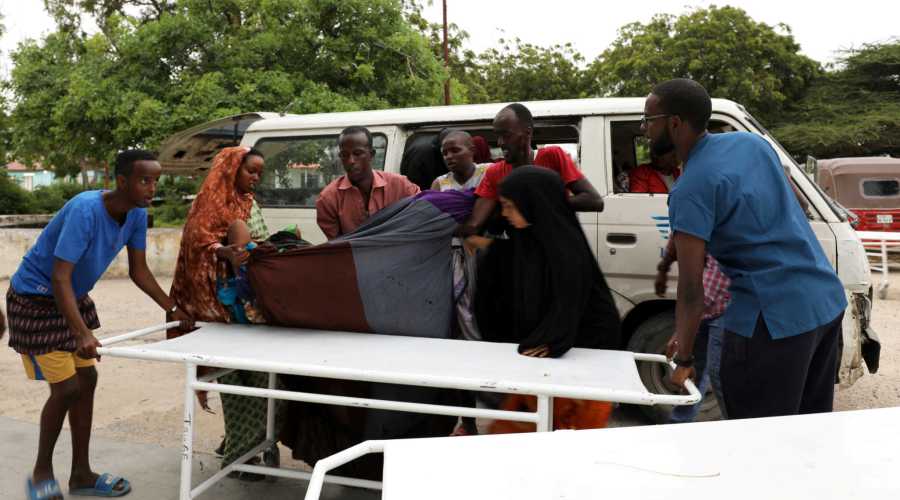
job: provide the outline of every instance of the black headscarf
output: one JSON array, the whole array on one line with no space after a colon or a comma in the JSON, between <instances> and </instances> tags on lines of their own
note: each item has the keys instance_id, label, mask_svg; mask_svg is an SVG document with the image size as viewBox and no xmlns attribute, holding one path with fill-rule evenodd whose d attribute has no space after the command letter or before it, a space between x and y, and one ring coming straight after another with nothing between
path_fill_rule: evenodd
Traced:
<instances>
[{"instance_id":1,"label":"black headscarf","mask_svg":"<svg viewBox=\"0 0 900 500\"><path fill-rule=\"evenodd\" d=\"M415 138L406 148L401 162L400 173L419 186L421 190L428 190L435 179L439 176L447 173L448 169L444 161L441 146L442 141L452 129L445 129L430 139L425 137Z\"/></svg>"},{"instance_id":2,"label":"black headscarf","mask_svg":"<svg viewBox=\"0 0 900 500\"><path fill-rule=\"evenodd\" d=\"M519 352L543 345L550 347L550 357L559 357L573 347L618 349L620 345L620 319L608 286L594 257L576 215L568 203L562 181L556 173L545 168L527 166L515 168L500 184L500 194L513 202L530 225L524 229L508 229L509 240L496 240L479 266L476 312L479 327L486 340L519 343Z\"/></svg>"}]
</instances>

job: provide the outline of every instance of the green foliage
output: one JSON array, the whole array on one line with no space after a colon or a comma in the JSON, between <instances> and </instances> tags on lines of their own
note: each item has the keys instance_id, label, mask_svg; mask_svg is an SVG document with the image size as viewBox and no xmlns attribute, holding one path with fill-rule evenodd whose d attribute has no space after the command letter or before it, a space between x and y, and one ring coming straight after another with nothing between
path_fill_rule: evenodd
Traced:
<instances>
[{"instance_id":1,"label":"green foliage","mask_svg":"<svg viewBox=\"0 0 900 500\"><path fill-rule=\"evenodd\" d=\"M162 203L151 207L149 212L153 217L155 227L179 227L183 225L191 205L190 196L196 194L203 179L197 178L177 176L163 176L157 187L156 198L162 198Z\"/></svg>"},{"instance_id":2,"label":"green foliage","mask_svg":"<svg viewBox=\"0 0 900 500\"><path fill-rule=\"evenodd\" d=\"M9 177L5 171L0 171L0 214L4 215L9 214L26 214L35 213L33 207L33 199L30 193L23 189L14 181Z\"/></svg>"},{"instance_id":3,"label":"green foliage","mask_svg":"<svg viewBox=\"0 0 900 500\"><path fill-rule=\"evenodd\" d=\"M798 53L800 47L795 41L788 26L782 24L775 27L754 21L741 8L712 6L707 9L698 9L682 16L656 15L648 24L632 23L620 29L618 39L593 62L589 72L594 83L593 92L599 95L632 96L646 95L653 85L671 78L682 77L694 79L704 85L713 97L729 98L743 104L759 118L766 120L777 117L784 104L800 97L821 71L818 63Z\"/></svg>"},{"instance_id":4,"label":"green foliage","mask_svg":"<svg viewBox=\"0 0 900 500\"><path fill-rule=\"evenodd\" d=\"M55 213L69 200L78 194L86 190L101 189L101 186L95 185L84 187L81 183L69 182L56 182L46 186L39 186L31 193L32 199L32 213L47 214Z\"/></svg>"},{"instance_id":5,"label":"green foliage","mask_svg":"<svg viewBox=\"0 0 900 500\"><path fill-rule=\"evenodd\" d=\"M773 133L797 157L811 155L821 158L888 154L900 156L900 39L886 44L868 45L847 53L836 70L815 82L804 98L790 107L773 128Z\"/></svg>"},{"instance_id":6,"label":"green foliage","mask_svg":"<svg viewBox=\"0 0 900 500\"><path fill-rule=\"evenodd\" d=\"M0 83L0 160L4 166L9 161L8 152L10 147L11 135L9 120L9 112L7 96L3 92L4 88L2 83ZM3 17L0 13L0 37L4 36L5 32L5 27L3 23Z\"/></svg>"},{"instance_id":7,"label":"green foliage","mask_svg":"<svg viewBox=\"0 0 900 500\"><path fill-rule=\"evenodd\" d=\"M180 200L197 193L202 182L202 178L196 177L163 175L160 180L157 186L156 197L168 200Z\"/></svg>"},{"instance_id":8,"label":"green foliage","mask_svg":"<svg viewBox=\"0 0 900 500\"><path fill-rule=\"evenodd\" d=\"M713 6L707 9L697 9L681 16L657 15L648 23L632 23L620 28L618 39L588 66L583 56L569 44L542 47L517 40L498 40L498 47L476 54L461 47L468 35L453 24L449 29L450 68L454 89L465 94L459 97L454 92L454 102L487 102L573 98L595 96L644 96L657 83L674 77L688 77L699 81L716 97L725 97L741 103L762 119L769 120L778 116L785 104L801 97L809 86L822 72L818 63L802 55L788 27L784 25L772 26L756 22L739 8ZM436 57L441 58L441 26L412 15L410 19L428 39Z\"/></svg>"},{"instance_id":9,"label":"green foliage","mask_svg":"<svg viewBox=\"0 0 900 500\"><path fill-rule=\"evenodd\" d=\"M44 0L59 29L40 40L22 43L11 55L14 67L0 94L0 160L12 155L21 162L52 165L60 178L86 168L103 169L121 148L138 147L153 149L170 134L218 117L249 111L308 113L442 104L444 80L450 78L453 104L606 96L644 96L657 83L675 76L699 80L713 95L738 101L763 122L773 125L774 132L795 155L838 156L900 152L900 41L865 46L848 54L837 67L822 69L818 63L802 55L789 27L756 22L741 9L725 6L694 9L680 16L657 15L648 22L624 25L612 45L590 63L569 44L541 47L518 39L506 40L479 54L463 47L469 35L456 24L449 25L449 67L443 68L442 25L424 20L419 0ZM184 209L180 200L166 196L157 219L177 222ZM101 32L87 36L81 26L82 18L94 18ZM54 206L62 196L52 195L46 206Z\"/></svg>"},{"instance_id":10,"label":"green foliage","mask_svg":"<svg viewBox=\"0 0 900 500\"><path fill-rule=\"evenodd\" d=\"M451 80L451 96L453 104L576 98L587 96L590 89L585 78L584 57L570 44L555 45L544 47L524 42L519 38L498 40L498 48L491 48L479 54L463 47L470 35L456 24L450 22L448 29L449 72ZM430 23L421 16L421 10L418 4L411 2L409 20L426 38L436 59L443 62L443 25L439 23Z\"/></svg>"},{"instance_id":11,"label":"green foliage","mask_svg":"<svg viewBox=\"0 0 900 500\"><path fill-rule=\"evenodd\" d=\"M483 71L475 52L464 48L464 44L469 38L469 34L454 23L448 23L448 37L449 73L451 81L451 104L458 104L491 102L491 98L483 87ZM427 40L435 58L443 63L444 59L443 46L443 23L429 23L421 14L421 7L416 1L410 1L407 5L409 11L408 20Z\"/></svg>"},{"instance_id":12,"label":"green foliage","mask_svg":"<svg viewBox=\"0 0 900 500\"><path fill-rule=\"evenodd\" d=\"M9 115L7 98L0 92L0 160L5 164L10 160L9 153L12 137L9 121Z\"/></svg>"},{"instance_id":13,"label":"green foliage","mask_svg":"<svg viewBox=\"0 0 900 500\"><path fill-rule=\"evenodd\" d=\"M16 105L9 118L15 133L12 146L19 160L52 164L60 176L73 174L85 163L92 166L112 161L117 150L128 147L152 148L171 133L218 117L248 111L284 111L301 113L439 104L444 71L422 34L409 23L407 5L401 0L182 0L148 2L144 0L45 0L60 28L40 41L24 43L12 55L14 66L9 84ZM83 34L79 22L84 14L96 17L100 32L90 36Z\"/></svg>"},{"instance_id":14,"label":"green foliage","mask_svg":"<svg viewBox=\"0 0 900 500\"><path fill-rule=\"evenodd\" d=\"M477 57L480 68L480 85L492 101L515 101L563 99L585 97L588 93L583 69L584 57L569 44L544 47L526 43L517 38L511 42L500 39L501 47L489 49Z\"/></svg>"},{"instance_id":15,"label":"green foliage","mask_svg":"<svg viewBox=\"0 0 900 500\"><path fill-rule=\"evenodd\" d=\"M4 172L0 172L0 214L52 214L59 210L68 200L87 189L100 189L100 186L95 185L85 188L80 183L64 182L57 182L47 186L39 186L32 192L23 189Z\"/></svg>"},{"instance_id":16,"label":"green foliage","mask_svg":"<svg viewBox=\"0 0 900 500\"><path fill-rule=\"evenodd\" d=\"M166 200L161 204L153 207L148 211L153 217L153 221L154 227L179 227L183 226L190 208L190 202L182 201Z\"/></svg>"}]
</instances>

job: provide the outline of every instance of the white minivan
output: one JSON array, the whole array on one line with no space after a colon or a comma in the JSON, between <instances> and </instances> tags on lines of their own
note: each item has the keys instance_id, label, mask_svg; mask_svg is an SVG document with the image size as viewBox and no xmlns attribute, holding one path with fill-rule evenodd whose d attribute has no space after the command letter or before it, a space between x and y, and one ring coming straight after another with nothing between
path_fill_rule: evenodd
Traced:
<instances>
[{"instance_id":1,"label":"white minivan","mask_svg":"<svg viewBox=\"0 0 900 500\"><path fill-rule=\"evenodd\" d=\"M640 352L660 352L674 328L674 285L667 298L654 295L655 268L665 248L669 232L667 195L627 193L622 182L628 170L649 160L646 141L639 130L644 98L598 98L524 103L534 115L534 146L558 145L571 152L584 174L606 200L603 213L578 213L586 236L612 289L624 322L624 349ZM166 173L191 172L208 168L212 158L220 148L240 143L263 151L267 163L256 195L270 229L298 223L304 238L316 244L326 240L316 224L315 201L322 188L344 173L336 152L336 137L345 126L360 125L370 128L377 153L374 168L398 173L405 150L412 145L429 141L444 127L462 128L496 146L491 121L505 103L302 115L248 113L200 125L170 137L161 148L160 159ZM871 277L865 252L843 210L824 195L766 130L740 105L727 100L713 99L710 130L714 132L741 130L759 134L772 144L797 187L809 204L810 224L844 285L850 304L844 318L842 362L839 371L841 386L847 387L864 374L861 345L871 312ZM648 388L656 392L671 391L661 364L640 366L641 375ZM646 407L656 420L665 420L667 408Z\"/></svg>"}]
</instances>

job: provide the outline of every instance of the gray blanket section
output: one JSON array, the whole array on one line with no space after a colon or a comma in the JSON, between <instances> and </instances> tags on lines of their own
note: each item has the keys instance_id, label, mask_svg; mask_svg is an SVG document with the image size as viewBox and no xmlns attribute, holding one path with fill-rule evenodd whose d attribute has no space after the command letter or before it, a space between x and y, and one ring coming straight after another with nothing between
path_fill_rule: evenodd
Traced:
<instances>
[{"instance_id":1,"label":"gray blanket section","mask_svg":"<svg viewBox=\"0 0 900 500\"><path fill-rule=\"evenodd\" d=\"M336 240L350 242L357 271L357 281L368 324L375 333L449 339L453 308L451 258L451 239L457 224L453 218L427 201L407 198L389 206L374 215L355 231ZM370 410L366 420L365 439L388 439L406 437L411 430L423 425L428 419L447 420L446 434L452 430L454 420L433 416L377 410ZM371 390L372 398L432 404L442 403L442 398L451 397L451 392L429 388L373 383Z\"/></svg>"},{"instance_id":2,"label":"gray blanket section","mask_svg":"<svg viewBox=\"0 0 900 500\"><path fill-rule=\"evenodd\" d=\"M426 201L409 198L398 202L378 212L356 231L333 241L348 241L351 245L357 272L358 285L367 321L375 333L440 338L449 338L453 310L450 242L457 223L453 218Z\"/></svg>"}]
</instances>

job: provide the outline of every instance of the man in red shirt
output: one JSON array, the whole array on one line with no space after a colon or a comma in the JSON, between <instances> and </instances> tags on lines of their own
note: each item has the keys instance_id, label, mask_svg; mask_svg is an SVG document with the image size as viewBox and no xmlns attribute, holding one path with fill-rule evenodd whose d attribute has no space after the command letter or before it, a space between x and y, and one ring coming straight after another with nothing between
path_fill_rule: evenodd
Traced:
<instances>
[{"instance_id":1,"label":"man in red shirt","mask_svg":"<svg viewBox=\"0 0 900 500\"><path fill-rule=\"evenodd\" d=\"M669 152L658 157L651 152L651 163L640 165L629 172L629 192L634 193L645 193L668 194L672 186L681 174L681 169L674 152Z\"/></svg>"},{"instance_id":2,"label":"man in red shirt","mask_svg":"<svg viewBox=\"0 0 900 500\"><path fill-rule=\"evenodd\" d=\"M583 175L568 155L560 147L552 146L540 150L536 159L532 149L533 119L529 110L523 104L515 103L503 108L494 118L493 129L497 137L497 142L504 155L502 160L490 166L475 192L477 199L471 216L460 228L460 234L465 236L476 234L486 222L499 203L498 184L516 167L533 164L553 169L559 174L571 195L568 199L573 209L577 211L603 211L603 200L591 183ZM537 160L543 158L549 159L541 165ZM549 161L562 159L562 161Z\"/></svg>"}]
</instances>

